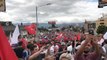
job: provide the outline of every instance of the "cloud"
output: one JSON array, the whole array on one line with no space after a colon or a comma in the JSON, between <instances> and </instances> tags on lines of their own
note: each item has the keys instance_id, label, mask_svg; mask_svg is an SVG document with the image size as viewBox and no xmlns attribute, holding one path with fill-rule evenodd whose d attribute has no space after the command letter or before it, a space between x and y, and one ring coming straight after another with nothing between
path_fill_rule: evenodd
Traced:
<instances>
[{"instance_id":1,"label":"cloud","mask_svg":"<svg viewBox=\"0 0 107 60\"><path fill-rule=\"evenodd\" d=\"M0 12L0 21L11 21L12 19L10 15L9 14Z\"/></svg>"},{"instance_id":2,"label":"cloud","mask_svg":"<svg viewBox=\"0 0 107 60\"><path fill-rule=\"evenodd\" d=\"M86 19L90 21L94 21L98 19L98 18L102 16L101 14L103 13L107 14L107 7L105 7L101 9L97 7L98 5L98 4L97 0L6 0L6 8L7 6L6 10L7 9L6 13L2 13L2 16L0 12L0 20L6 21L7 20L11 21L15 23L26 22L36 22L36 11L35 7L38 6L38 19L39 23L45 23L43 22L47 23L49 21L54 20L58 22L56 23L68 23L73 22L77 23L77 21L80 22L84 22L85 18ZM46 6L47 3L53 3L50 5ZM6 17L7 15L8 17L8 18ZM5 18L2 18L3 17Z\"/></svg>"},{"instance_id":3,"label":"cloud","mask_svg":"<svg viewBox=\"0 0 107 60\"><path fill-rule=\"evenodd\" d=\"M101 14L106 12L107 8L106 7L102 9L100 9L96 6L98 6L98 3L94 1L95 2L89 1L79 1L77 2L71 6L69 6L73 8L68 9L67 13L66 13L62 16L51 18L57 20L59 20L57 21L62 20L59 22L61 23L61 21L67 22L75 22L76 24L77 20L79 22L84 22L85 18L86 19L90 21L94 21L98 19L98 18L102 16ZM65 17L66 17L66 18L65 19Z\"/></svg>"}]
</instances>

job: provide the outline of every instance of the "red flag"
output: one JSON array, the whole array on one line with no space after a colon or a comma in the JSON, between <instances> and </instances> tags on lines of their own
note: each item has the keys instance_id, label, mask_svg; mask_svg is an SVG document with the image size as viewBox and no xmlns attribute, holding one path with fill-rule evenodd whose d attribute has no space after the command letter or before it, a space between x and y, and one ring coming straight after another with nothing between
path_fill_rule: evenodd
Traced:
<instances>
[{"instance_id":1,"label":"red flag","mask_svg":"<svg viewBox=\"0 0 107 60\"><path fill-rule=\"evenodd\" d=\"M77 39L78 40L82 39L81 38L80 32L79 34L78 32Z\"/></svg>"},{"instance_id":2,"label":"red flag","mask_svg":"<svg viewBox=\"0 0 107 60\"><path fill-rule=\"evenodd\" d=\"M61 39L63 35L61 32L56 38L57 39Z\"/></svg>"},{"instance_id":3,"label":"red flag","mask_svg":"<svg viewBox=\"0 0 107 60\"><path fill-rule=\"evenodd\" d=\"M35 35L36 34L36 30L34 29L36 29L36 25L34 24L32 24L28 26L25 26L25 28L28 32L30 34L34 34Z\"/></svg>"},{"instance_id":4,"label":"red flag","mask_svg":"<svg viewBox=\"0 0 107 60\"><path fill-rule=\"evenodd\" d=\"M0 26L0 35L1 33L0 40L0 60L18 60L18 59L15 54L11 46L10 45L6 36L4 33L3 28L2 30L2 26Z\"/></svg>"},{"instance_id":5,"label":"red flag","mask_svg":"<svg viewBox=\"0 0 107 60\"><path fill-rule=\"evenodd\" d=\"M31 27L34 29L36 29L36 25L33 23L32 22Z\"/></svg>"}]
</instances>

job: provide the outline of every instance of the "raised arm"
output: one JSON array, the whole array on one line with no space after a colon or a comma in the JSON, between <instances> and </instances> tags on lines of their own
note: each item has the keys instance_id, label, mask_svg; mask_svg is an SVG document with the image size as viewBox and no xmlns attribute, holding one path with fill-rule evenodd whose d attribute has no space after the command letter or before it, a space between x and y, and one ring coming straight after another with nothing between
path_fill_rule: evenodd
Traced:
<instances>
[{"instance_id":1,"label":"raised arm","mask_svg":"<svg viewBox=\"0 0 107 60\"><path fill-rule=\"evenodd\" d=\"M98 44L94 35L93 38L91 41L92 45L95 49L95 53L100 54L101 52L100 46Z\"/></svg>"},{"instance_id":2,"label":"raised arm","mask_svg":"<svg viewBox=\"0 0 107 60\"><path fill-rule=\"evenodd\" d=\"M40 55L40 54L44 49L44 45L40 50L29 57L29 60L33 60L35 58Z\"/></svg>"},{"instance_id":3,"label":"raised arm","mask_svg":"<svg viewBox=\"0 0 107 60\"><path fill-rule=\"evenodd\" d=\"M85 41L77 51L76 56L80 56L84 51L85 50L85 46L90 42L90 35L86 35L86 40Z\"/></svg>"}]
</instances>

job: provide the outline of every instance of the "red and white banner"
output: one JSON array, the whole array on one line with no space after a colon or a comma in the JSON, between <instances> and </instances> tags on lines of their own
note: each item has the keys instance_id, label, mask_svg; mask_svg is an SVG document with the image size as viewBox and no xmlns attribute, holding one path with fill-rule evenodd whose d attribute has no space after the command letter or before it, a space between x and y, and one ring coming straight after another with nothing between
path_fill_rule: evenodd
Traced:
<instances>
[{"instance_id":1,"label":"red and white banner","mask_svg":"<svg viewBox=\"0 0 107 60\"><path fill-rule=\"evenodd\" d=\"M5 0L0 0L0 12L5 12L6 10Z\"/></svg>"}]
</instances>

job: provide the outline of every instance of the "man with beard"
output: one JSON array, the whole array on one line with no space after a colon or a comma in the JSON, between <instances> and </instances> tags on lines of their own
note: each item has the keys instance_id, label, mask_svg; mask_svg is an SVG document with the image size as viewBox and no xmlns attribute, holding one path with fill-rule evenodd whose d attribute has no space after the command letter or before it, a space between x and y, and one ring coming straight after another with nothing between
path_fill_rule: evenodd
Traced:
<instances>
[{"instance_id":1,"label":"man with beard","mask_svg":"<svg viewBox=\"0 0 107 60\"><path fill-rule=\"evenodd\" d=\"M75 56L75 60L100 60L100 49L98 45L94 36L89 34L86 35L86 40L84 42L77 51ZM94 49L91 48L94 47Z\"/></svg>"}]
</instances>

